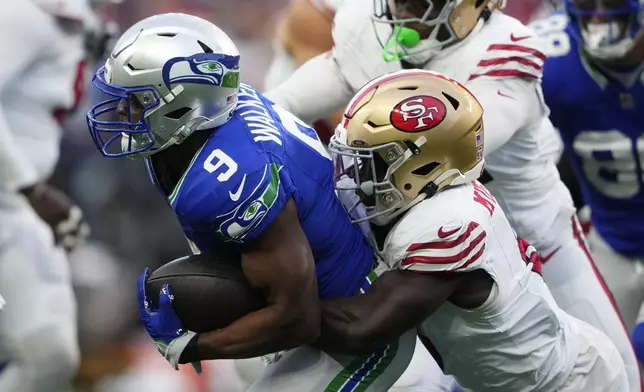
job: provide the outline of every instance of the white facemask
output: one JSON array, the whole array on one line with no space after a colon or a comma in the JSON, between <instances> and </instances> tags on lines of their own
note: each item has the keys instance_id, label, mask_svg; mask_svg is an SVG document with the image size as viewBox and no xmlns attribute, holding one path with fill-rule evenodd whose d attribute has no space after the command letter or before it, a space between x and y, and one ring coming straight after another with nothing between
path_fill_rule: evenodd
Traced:
<instances>
[{"instance_id":1,"label":"white facemask","mask_svg":"<svg viewBox=\"0 0 644 392\"><path fill-rule=\"evenodd\" d=\"M621 33L621 29L618 23L612 22L613 23L589 24L582 31L582 36L585 42L585 50L592 56L604 60L617 59L623 57L633 48L634 39L626 36L618 41L613 42Z\"/></svg>"}]
</instances>

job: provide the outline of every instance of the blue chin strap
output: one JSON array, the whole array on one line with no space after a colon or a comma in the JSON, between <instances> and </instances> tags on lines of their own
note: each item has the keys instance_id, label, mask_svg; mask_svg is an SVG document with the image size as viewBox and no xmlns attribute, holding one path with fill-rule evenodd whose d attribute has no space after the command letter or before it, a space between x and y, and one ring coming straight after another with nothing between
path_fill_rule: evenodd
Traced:
<instances>
[{"instance_id":1,"label":"blue chin strap","mask_svg":"<svg viewBox=\"0 0 644 392\"><path fill-rule=\"evenodd\" d=\"M641 31L642 27L641 20L644 20L644 4L641 4L639 0L627 0L623 7L616 8L602 11L580 9L575 4L575 0L565 0L564 4L565 10L571 21L570 25L573 38L579 42L584 47L586 43L582 35L583 23L582 19L587 18L598 17L606 19L609 22L615 22L619 19L626 17L628 25L625 34L617 37L612 37L611 43L615 43L625 38L633 38Z\"/></svg>"},{"instance_id":2,"label":"blue chin strap","mask_svg":"<svg viewBox=\"0 0 644 392\"><path fill-rule=\"evenodd\" d=\"M150 149L154 144L154 136L144 121L146 112L158 106L161 99L153 88L144 87L134 88L125 88L108 83L105 79L105 67L101 67L94 76L92 81L95 87L109 98L91 107L86 117L90 134L96 146L105 157L119 157L142 153ZM145 107L139 115L140 120L136 122L132 121L132 115L130 109L130 100L133 94L147 92L154 98L153 102ZM117 110L122 99L126 102L123 108L127 113L127 121L119 120L120 116ZM127 144L122 146L121 139L126 138Z\"/></svg>"}]
</instances>

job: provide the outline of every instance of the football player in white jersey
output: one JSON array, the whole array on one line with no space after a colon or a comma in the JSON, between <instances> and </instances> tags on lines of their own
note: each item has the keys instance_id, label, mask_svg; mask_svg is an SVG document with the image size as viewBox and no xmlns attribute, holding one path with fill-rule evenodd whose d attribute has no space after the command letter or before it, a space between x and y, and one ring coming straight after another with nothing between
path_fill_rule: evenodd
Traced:
<instances>
[{"instance_id":1,"label":"football player in white jersey","mask_svg":"<svg viewBox=\"0 0 644 392\"><path fill-rule=\"evenodd\" d=\"M551 110L550 119L559 130L568 156L566 161L577 178L576 182L586 206L582 209L590 218L588 242L598 268L614 296L627 328L633 329L644 300L644 245L641 241L644 228L644 195L641 178L644 172L641 159L644 113L644 0L605 1L569 0L564 2L562 12L535 22L532 27L547 40L549 58L544 68L543 87L544 97ZM635 335L636 346L642 340ZM637 333L644 331L639 327Z\"/></svg>"},{"instance_id":2,"label":"football player in white jersey","mask_svg":"<svg viewBox=\"0 0 644 392\"><path fill-rule=\"evenodd\" d=\"M264 90L272 89L289 78L297 68L310 59L320 54L331 50L333 46L333 40L331 35L333 18L335 11L343 0L291 0L285 10L281 13L277 22L273 46L274 54L264 82ZM326 144L333 132L333 128L339 121L342 115L342 110L340 109L327 118L316 121L313 125L321 140Z\"/></svg>"},{"instance_id":3,"label":"football player in white jersey","mask_svg":"<svg viewBox=\"0 0 644 392\"><path fill-rule=\"evenodd\" d=\"M75 245L81 230L81 212L65 195L45 182L53 171L58 158L61 133L59 122L65 112L77 103L82 86L84 50L84 21L91 9L84 1L25 0L0 2L0 139L0 286L6 302L0 321L0 392L41 392L62 390L75 374L79 356L76 329L76 308L65 251Z\"/></svg>"},{"instance_id":4,"label":"football player in white jersey","mask_svg":"<svg viewBox=\"0 0 644 392\"><path fill-rule=\"evenodd\" d=\"M548 109L542 98L540 80L545 56L541 50L541 41L532 30L498 10L505 4L499 0L362 0L344 2L336 12L333 31L334 47L332 52L314 58L302 66L284 83L265 95L307 122L323 117L345 104L360 87L377 76L404 68L423 68L443 73L465 84L485 108L484 119L487 130L485 147L486 171L480 179L497 199L520 236L530 241L545 258L543 276L558 304L568 313L598 328L613 340L621 353L632 381L639 378L639 370L629 337L601 279L596 273L577 220L570 193L560 179L556 166L561 147L559 138L548 118Z\"/></svg>"},{"instance_id":5,"label":"football player in white jersey","mask_svg":"<svg viewBox=\"0 0 644 392\"><path fill-rule=\"evenodd\" d=\"M341 180L336 188L339 193L353 192L361 198L353 210L363 208L363 217L355 222L369 220L383 231L375 236L381 246L381 254L390 270L379 276L370 290L361 296L329 300L323 303L321 347L355 353L378 347L417 325L419 334L433 344L446 373L452 374L463 387L477 391L538 392L564 391L568 392L629 391L626 370L618 350L605 334L560 309L540 275L541 260L532 246L517 237L496 200L477 180L483 171L484 151L483 109L474 96L459 83L442 75L422 70L404 70L380 76L363 87L349 104L329 146L335 156L336 174L354 179L353 187Z\"/></svg>"}]
</instances>

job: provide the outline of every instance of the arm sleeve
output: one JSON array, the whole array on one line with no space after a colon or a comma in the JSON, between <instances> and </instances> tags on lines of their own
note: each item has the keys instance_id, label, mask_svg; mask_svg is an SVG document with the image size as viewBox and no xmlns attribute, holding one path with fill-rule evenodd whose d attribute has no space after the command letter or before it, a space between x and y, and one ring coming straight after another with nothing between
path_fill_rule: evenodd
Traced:
<instances>
[{"instance_id":1,"label":"arm sleeve","mask_svg":"<svg viewBox=\"0 0 644 392\"><path fill-rule=\"evenodd\" d=\"M527 126L531 125L530 121L541 121L544 115L547 115L547 109L542 102L540 84L543 68L546 58L542 49L543 43L539 38L531 36L519 43L494 43L488 46L474 70L470 75L466 86L480 102L484 110L485 143L484 147L486 155L493 152L504 144L517 132ZM525 34L529 36L533 34L531 30L526 29Z\"/></svg>"},{"instance_id":2,"label":"arm sleeve","mask_svg":"<svg viewBox=\"0 0 644 392\"><path fill-rule=\"evenodd\" d=\"M538 87L535 81L517 78L499 79L480 78L470 82L466 86L478 100L484 109L483 122L485 130L485 137L484 152L486 156L502 146L517 132L529 124L535 114L535 110L543 111L538 92Z\"/></svg>"},{"instance_id":3,"label":"arm sleeve","mask_svg":"<svg viewBox=\"0 0 644 392\"><path fill-rule=\"evenodd\" d=\"M0 95L3 95L8 84L21 77L21 73L37 56L47 42L42 35L42 30L37 27L46 22L41 16L46 16L33 6L30 1L18 1L16 2L1 2L0 7L0 36L3 42L0 46ZM12 129L9 123L1 99L0 101L0 186L12 190L16 190L36 182L38 178L36 169L16 143L13 135L22 130ZM12 97L3 96L4 100Z\"/></svg>"},{"instance_id":4,"label":"arm sleeve","mask_svg":"<svg viewBox=\"0 0 644 392\"><path fill-rule=\"evenodd\" d=\"M480 268L483 258L486 242L486 232L477 222L460 220L443 225L439 229L421 231L424 233L408 246L400 263L402 269L421 273L444 272L465 272Z\"/></svg>"},{"instance_id":5,"label":"arm sleeve","mask_svg":"<svg viewBox=\"0 0 644 392\"><path fill-rule=\"evenodd\" d=\"M352 91L343 76L331 52L328 52L317 56L308 61L300 67L296 71L288 80L265 94L269 99L286 109L305 122L310 124L320 119L327 117L349 102L352 97Z\"/></svg>"}]
</instances>

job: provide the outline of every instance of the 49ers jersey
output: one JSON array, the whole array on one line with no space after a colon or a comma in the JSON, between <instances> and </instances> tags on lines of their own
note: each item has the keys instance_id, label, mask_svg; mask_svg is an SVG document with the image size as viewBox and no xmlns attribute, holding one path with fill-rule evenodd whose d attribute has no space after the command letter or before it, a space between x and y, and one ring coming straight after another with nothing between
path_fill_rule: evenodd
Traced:
<instances>
[{"instance_id":1,"label":"49ers jersey","mask_svg":"<svg viewBox=\"0 0 644 392\"><path fill-rule=\"evenodd\" d=\"M442 358L446 374L454 375L461 386L479 391L529 391L533 392L558 390L566 380L577 359L579 343L568 315L559 309L539 274L532 271L533 263L525 263L515 234L493 196L478 182L447 189L413 207L394 227L385 240L383 256L389 267L422 273L443 272L463 273L481 269L487 272L495 282L494 289L485 303L476 309L465 310L446 302L420 325L419 331L433 342Z\"/></svg>"}]
</instances>

